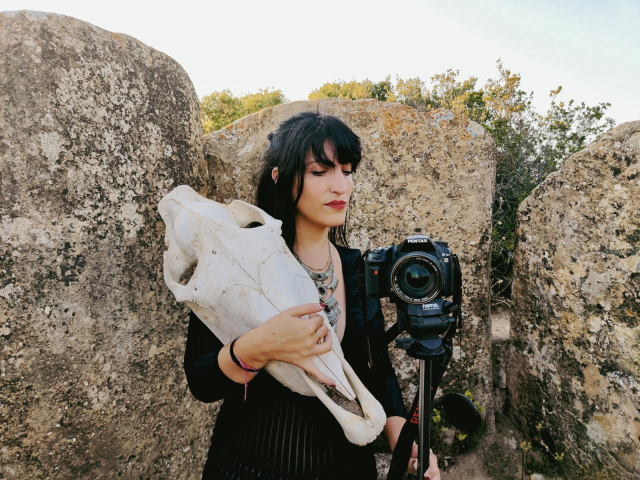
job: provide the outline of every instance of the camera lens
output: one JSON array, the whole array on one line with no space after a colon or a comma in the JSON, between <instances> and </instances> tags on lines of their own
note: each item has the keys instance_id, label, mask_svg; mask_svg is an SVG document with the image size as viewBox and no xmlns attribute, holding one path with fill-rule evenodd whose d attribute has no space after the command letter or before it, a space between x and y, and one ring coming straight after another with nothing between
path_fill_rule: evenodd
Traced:
<instances>
[{"instance_id":1,"label":"camera lens","mask_svg":"<svg viewBox=\"0 0 640 480\"><path fill-rule=\"evenodd\" d=\"M420 265L412 265L406 269L405 276L406 281L408 285L415 289L422 289L426 286L430 279L430 273L424 266Z\"/></svg>"},{"instance_id":2,"label":"camera lens","mask_svg":"<svg viewBox=\"0 0 640 480\"><path fill-rule=\"evenodd\" d=\"M398 295L406 301L413 303L420 303L429 301L439 294L442 285L440 270L433 260L429 256L421 254L412 254L404 257L397 262L393 269L392 282L395 290Z\"/></svg>"}]
</instances>

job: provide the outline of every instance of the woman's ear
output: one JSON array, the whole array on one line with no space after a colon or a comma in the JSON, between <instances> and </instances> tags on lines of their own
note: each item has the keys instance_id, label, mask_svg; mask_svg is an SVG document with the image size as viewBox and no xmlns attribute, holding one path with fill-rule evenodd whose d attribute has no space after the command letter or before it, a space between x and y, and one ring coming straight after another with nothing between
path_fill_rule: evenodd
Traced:
<instances>
[{"instance_id":1,"label":"woman's ear","mask_svg":"<svg viewBox=\"0 0 640 480\"><path fill-rule=\"evenodd\" d=\"M278 167L274 167L272 170L272 178L274 182L275 183L277 184L278 171Z\"/></svg>"}]
</instances>

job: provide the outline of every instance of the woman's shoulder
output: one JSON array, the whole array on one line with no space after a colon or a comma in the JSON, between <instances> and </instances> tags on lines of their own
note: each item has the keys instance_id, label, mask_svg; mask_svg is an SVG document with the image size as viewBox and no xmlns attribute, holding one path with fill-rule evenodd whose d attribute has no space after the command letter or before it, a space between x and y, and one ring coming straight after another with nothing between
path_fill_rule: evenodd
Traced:
<instances>
[{"instance_id":1,"label":"woman's shoulder","mask_svg":"<svg viewBox=\"0 0 640 480\"><path fill-rule=\"evenodd\" d=\"M360 255L361 251L358 249L350 248L336 243L332 243L341 255L345 254L349 255L350 254L355 254Z\"/></svg>"},{"instance_id":2,"label":"woman's shoulder","mask_svg":"<svg viewBox=\"0 0 640 480\"><path fill-rule=\"evenodd\" d=\"M345 260L353 262L359 260L361 256L361 250L347 247L337 244L333 244L339 254L343 264Z\"/></svg>"},{"instance_id":3,"label":"woman's shoulder","mask_svg":"<svg viewBox=\"0 0 640 480\"><path fill-rule=\"evenodd\" d=\"M341 245L333 244L339 254L342 267L343 275L348 276L355 275L357 279L358 272L360 268L361 254L360 250L346 247Z\"/></svg>"}]
</instances>

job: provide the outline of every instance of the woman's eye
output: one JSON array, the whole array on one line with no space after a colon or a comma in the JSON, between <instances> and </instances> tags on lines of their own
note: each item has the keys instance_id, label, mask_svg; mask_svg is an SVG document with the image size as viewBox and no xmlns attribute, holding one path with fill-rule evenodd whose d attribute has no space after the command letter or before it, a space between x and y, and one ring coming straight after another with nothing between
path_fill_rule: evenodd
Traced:
<instances>
[{"instance_id":1,"label":"woman's eye","mask_svg":"<svg viewBox=\"0 0 640 480\"><path fill-rule=\"evenodd\" d=\"M311 171L312 174L316 176L322 176L327 172L324 170L322 171ZM354 173L350 170L342 170L343 174L347 176L351 175Z\"/></svg>"}]
</instances>

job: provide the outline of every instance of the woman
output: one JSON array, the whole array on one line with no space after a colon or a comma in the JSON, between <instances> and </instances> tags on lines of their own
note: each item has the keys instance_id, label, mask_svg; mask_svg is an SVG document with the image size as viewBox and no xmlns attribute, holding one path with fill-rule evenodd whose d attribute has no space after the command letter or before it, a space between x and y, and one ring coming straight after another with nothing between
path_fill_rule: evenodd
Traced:
<instances>
[{"instance_id":1,"label":"woman","mask_svg":"<svg viewBox=\"0 0 640 480\"><path fill-rule=\"evenodd\" d=\"M205 402L225 399L220 409L203 475L207 479L377 479L372 445L361 447L348 443L338 422L316 397L306 397L291 391L260 370L272 359L297 365L322 382L331 385L332 380L320 372L312 362L314 356L332 349L332 337L318 312L324 309L341 345L346 359L363 382L382 404L388 418L383 433L393 450L406 416L400 389L386 349L381 346L384 321L379 300L367 299L367 319L363 319L358 283L360 251L346 247L346 216L353 185L353 175L361 158L360 139L339 118L304 111L287 119L269 136L270 144L264 156L264 165L257 178L256 205L283 222L282 235L288 247L308 273L323 274L317 284L320 302L293 307L276 315L259 327L246 333L225 346L191 313L184 364L189 386L195 397ZM426 478L440 479L435 455L431 454ZM417 450L415 444L408 471L415 474Z\"/></svg>"}]
</instances>

